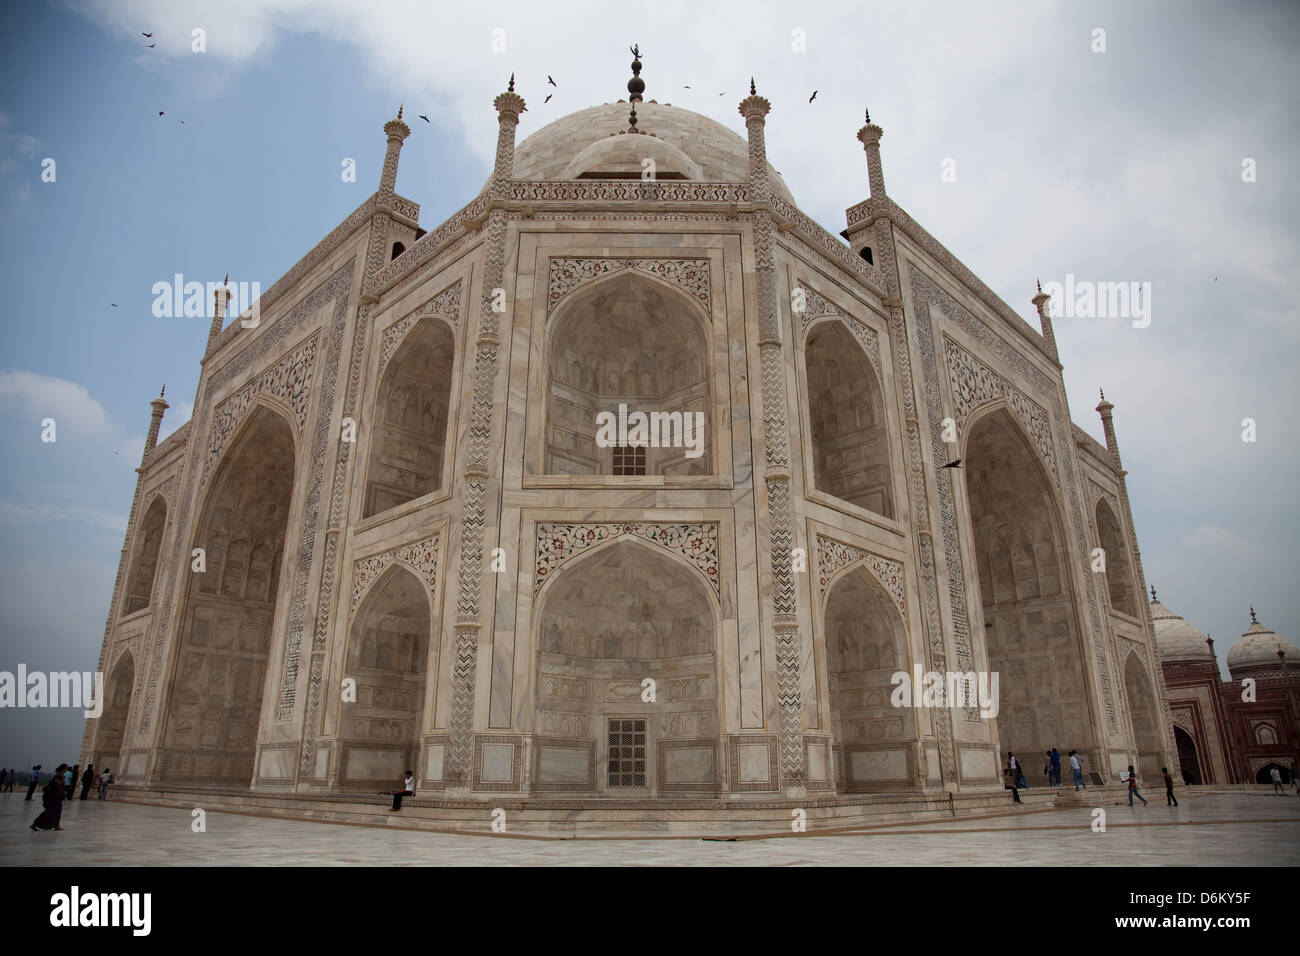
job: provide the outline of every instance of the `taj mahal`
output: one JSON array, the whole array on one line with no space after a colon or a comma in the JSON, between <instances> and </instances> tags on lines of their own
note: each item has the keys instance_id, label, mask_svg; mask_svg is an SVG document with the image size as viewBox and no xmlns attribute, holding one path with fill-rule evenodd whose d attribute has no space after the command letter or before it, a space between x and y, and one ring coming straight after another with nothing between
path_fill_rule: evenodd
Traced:
<instances>
[{"instance_id":1,"label":"taj mahal","mask_svg":"<svg viewBox=\"0 0 1300 956\"><path fill-rule=\"evenodd\" d=\"M513 82L492 102L500 124L493 169L481 192L443 223L422 229L419 204L395 192L407 127L400 114L383 126L388 144L376 190L260 297L256 315L227 316L229 289L217 289L192 420L159 443L166 398L156 398L99 661L107 686L104 715L87 722L83 758L116 769L117 791L343 807L415 775L414 810L479 817L504 802L537 811L728 814L729 808L811 806L831 816L888 800L1005 801L1003 768L1013 751L1034 771L1052 747L1110 778L1131 764L1152 781L1180 764L1111 404L1100 398L1104 445L1073 424L1046 293L1020 311L1004 302L887 194L879 124L818 148L865 150L861 193L846 197L846 228L837 236L812 221L765 155L770 105L754 83L739 104L746 137L707 116L648 99L637 52L626 100L583 109L518 138L526 101ZM964 699L902 708L890 702L896 672L998 674L996 716ZM700 424L697 443L646 440L628 426L633 413Z\"/></svg>"}]
</instances>

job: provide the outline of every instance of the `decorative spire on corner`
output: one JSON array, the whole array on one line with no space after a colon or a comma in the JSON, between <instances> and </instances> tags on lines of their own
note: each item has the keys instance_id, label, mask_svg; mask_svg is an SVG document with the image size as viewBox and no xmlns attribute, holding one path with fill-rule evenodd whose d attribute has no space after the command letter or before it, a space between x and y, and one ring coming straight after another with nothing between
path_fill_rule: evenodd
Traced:
<instances>
[{"instance_id":1,"label":"decorative spire on corner","mask_svg":"<svg viewBox=\"0 0 1300 956\"><path fill-rule=\"evenodd\" d=\"M883 134L883 129L872 122L868 108L864 108L865 125L858 131L857 138L863 145L867 159L870 199L883 200L886 194L879 146L879 142Z\"/></svg>"},{"instance_id":2,"label":"decorative spire on corner","mask_svg":"<svg viewBox=\"0 0 1300 956\"><path fill-rule=\"evenodd\" d=\"M1150 586L1151 598L1151 603L1157 603L1157 594L1154 585Z\"/></svg>"},{"instance_id":3,"label":"decorative spire on corner","mask_svg":"<svg viewBox=\"0 0 1300 956\"><path fill-rule=\"evenodd\" d=\"M1037 293L1032 297L1031 301L1036 308L1040 323L1041 332L1045 351L1049 357L1059 365L1059 354L1054 334L1049 305L1051 297L1042 291L1041 280L1036 279Z\"/></svg>"}]
</instances>

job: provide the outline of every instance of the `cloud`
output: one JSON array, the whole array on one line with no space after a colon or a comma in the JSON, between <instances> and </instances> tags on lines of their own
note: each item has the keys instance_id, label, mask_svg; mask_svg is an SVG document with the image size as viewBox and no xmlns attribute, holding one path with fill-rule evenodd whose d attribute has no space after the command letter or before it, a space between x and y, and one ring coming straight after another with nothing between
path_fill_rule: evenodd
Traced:
<instances>
[{"instance_id":1,"label":"cloud","mask_svg":"<svg viewBox=\"0 0 1300 956\"><path fill-rule=\"evenodd\" d=\"M27 371L0 371L0 401L21 405L24 413L32 417L34 426L47 417L55 419L57 429L65 429L82 434L101 434L110 428L110 419L104 407L92 397L84 386L68 380Z\"/></svg>"}]
</instances>

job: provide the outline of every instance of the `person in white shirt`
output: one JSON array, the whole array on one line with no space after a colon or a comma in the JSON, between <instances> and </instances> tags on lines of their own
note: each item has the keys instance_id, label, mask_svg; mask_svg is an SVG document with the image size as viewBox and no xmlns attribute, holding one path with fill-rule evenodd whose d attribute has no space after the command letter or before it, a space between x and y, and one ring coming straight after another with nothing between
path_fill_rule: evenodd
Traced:
<instances>
[{"instance_id":1,"label":"person in white shirt","mask_svg":"<svg viewBox=\"0 0 1300 956\"><path fill-rule=\"evenodd\" d=\"M412 796L415 792L415 782L412 770L406 770L402 790L393 792L394 799L392 808L390 812L395 812L400 811L402 798L405 796Z\"/></svg>"},{"instance_id":2,"label":"person in white shirt","mask_svg":"<svg viewBox=\"0 0 1300 956\"><path fill-rule=\"evenodd\" d=\"M1071 750L1069 754L1069 760L1076 792L1082 787L1086 790L1086 785L1083 781L1081 766L1081 762L1076 751Z\"/></svg>"},{"instance_id":3,"label":"person in white shirt","mask_svg":"<svg viewBox=\"0 0 1300 956\"><path fill-rule=\"evenodd\" d=\"M1270 771L1270 775L1274 788L1274 792L1279 795L1285 795L1284 790L1283 783L1279 767L1273 766Z\"/></svg>"}]
</instances>

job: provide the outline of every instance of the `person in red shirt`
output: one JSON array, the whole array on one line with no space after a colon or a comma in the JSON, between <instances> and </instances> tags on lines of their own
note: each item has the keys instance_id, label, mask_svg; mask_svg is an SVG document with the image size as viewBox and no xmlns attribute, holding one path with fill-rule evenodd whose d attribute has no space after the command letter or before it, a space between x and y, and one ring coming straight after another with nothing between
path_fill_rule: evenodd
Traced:
<instances>
[{"instance_id":1,"label":"person in red shirt","mask_svg":"<svg viewBox=\"0 0 1300 956\"><path fill-rule=\"evenodd\" d=\"M1144 806L1147 805L1147 801L1140 793L1137 786L1135 769L1133 765L1129 765L1127 773L1129 805L1133 806L1133 799L1135 795L1141 800Z\"/></svg>"}]
</instances>

